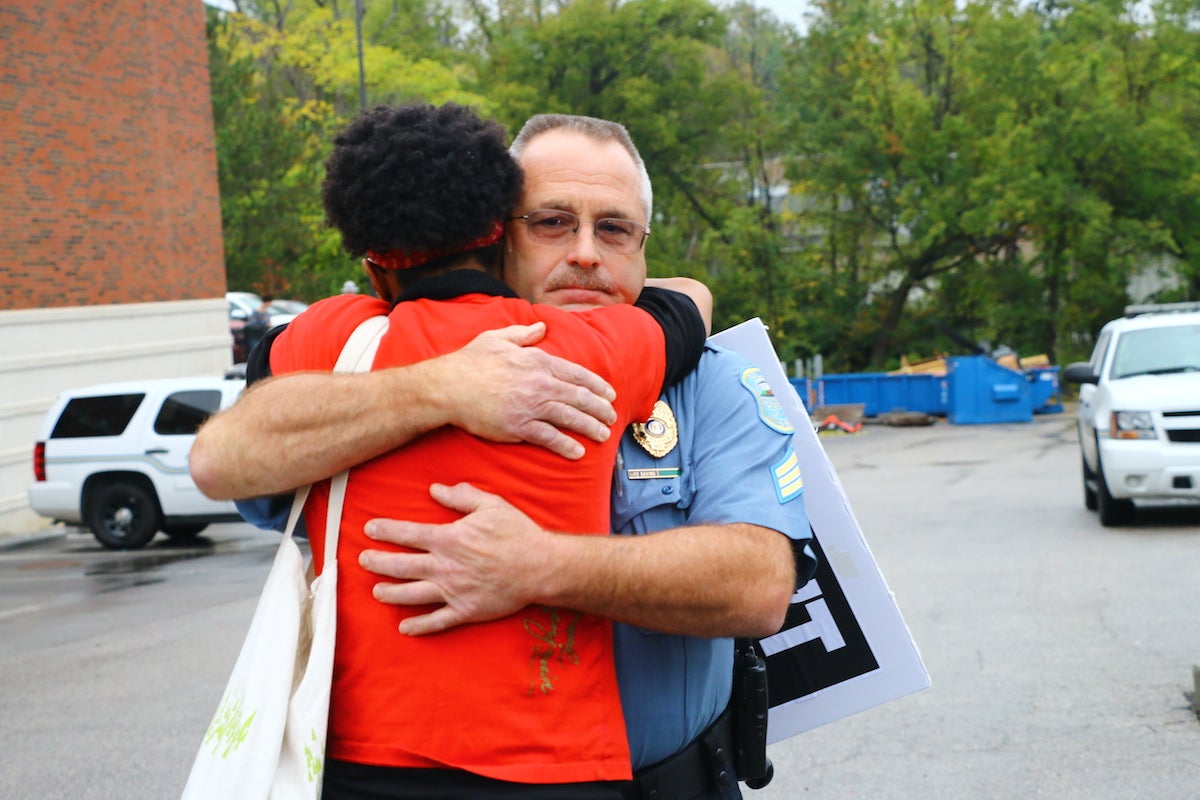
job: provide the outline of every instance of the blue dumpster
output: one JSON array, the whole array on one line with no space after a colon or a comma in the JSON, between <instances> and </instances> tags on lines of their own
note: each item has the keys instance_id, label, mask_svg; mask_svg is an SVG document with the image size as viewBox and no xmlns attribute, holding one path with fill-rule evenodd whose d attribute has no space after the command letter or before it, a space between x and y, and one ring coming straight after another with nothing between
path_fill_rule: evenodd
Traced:
<instances>
[{"instance_id":1,"label":"blue dumpster","mask_svg":"<svg viewBox=\"0 0 1200 800\"><path fill-rule=\"evenodd\" d=\"M1034 414L1057 413L1063 413L1059 367L1038 367L1029 369L1029 377L1032 382L1032 405Z\"/></svg>"},{"instance_id":2,"label":"blue dumpster","mask_svg":"<svg viewBox=\"0 0 1200 800\"><path fill-rule=\"evenodd\" d=\"M825 375L814 382L815 405L864 404L864 416L871 417L893 411L919 412L934 415L946 415L949 399L948 382L946 376L926 374L846 373Z\"/></svg>"},{"instance_id":3,"label":"blue dumpster","mask_svg":"<svg viewBox=\"0 0 1200 800\"><path fill-rule=\"evenodd\" d=\"M881 412L896 411L920 412L932 415L943 415L947 414L949 397L948 380L946 376L924 373L910 374L885 375L879 384Z\"/></svg>"},{"instance_id":4,"label":"blue dumpster","mask_svg":"<svg viewBox=\"0 0 1200 800\"><path fill-rule=\"evenodd\" d=\"M852 404L864 404L863 415L871 417L880 413L879 407L880 403L878 385L880 374L874 373L845 373L841 374L826 374L815 381L816 406Z\"/></svg>"},{"instance_id":5,"label":"blue dumpster","mask_svg":"<svg viewBox=\"0 0 1200 800\"><path fill-rule=\"evenodd\" d=\"M1031 421L1033 413L1033 384L1026 375L998 364L987 356L960 356L947 359L949 383L949 421L956 424L982 424Z\"/></svg>"}]
</instances>

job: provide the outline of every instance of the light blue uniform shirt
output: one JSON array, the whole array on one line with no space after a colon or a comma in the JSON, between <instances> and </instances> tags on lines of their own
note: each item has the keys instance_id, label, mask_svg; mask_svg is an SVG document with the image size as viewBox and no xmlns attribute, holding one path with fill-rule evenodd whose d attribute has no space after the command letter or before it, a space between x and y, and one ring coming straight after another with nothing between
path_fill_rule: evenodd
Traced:
<instances>
[{"instance_id":1,"label":"light blue uniform shirt","mask_svg":"<svg viewBox=\"0 0 1200 800\"><path fill-rule=\"evenodd\" d=\"M265 530L285 531L288 517L294 495L289 494L272 497L254 498L234 501L236 509L245 520L256 527ZM303 530L304 520L301 516L294 535L304 537L307 533Z\"/></svg>"},{"instance_id":2,"label":"light blue uniform shirt","mask_svg":"<svg viewBox=\"0 0 1200 800\"><path fill-rule=\"evenodd\" d=\"M802 477L794 463L791 427L774 397L766 393L759 372L734 352L709 344L696 369L679 384L663 393L662 399L670 408L678 428L678 444L663 457L653 457L627 430L620 445L612 498L614 533L638 535L686 525L748 523L774 529L800 542L812 536L803 502ZM614 631L618 680L635 769L653 764L683 749L706 729L726 707L730 699L734 653L732 639L704 639L663 634L617 623ZM798 566L804 578L816 567L808 547L804 547L805 562Z\"/></svg>"},{"instance_id":3,"label":"light blue uniform shirt","mask_svg":"<svg viewBox=\"0 0 1200 800\"><path fill-rule=\"evenodd\" d=\"M758 373L739 354L708 344L695 371L660 397L675 415L678 443L660 459L649 454L627 430L620 445L612 496L612 524L615 533L637 535L686 525L748 523L774 529L800 542L812 536L802 498L802 477L794 463L791 429L773 397L766 393ZM717 718L730 701L734 649L731 639L706 639L663 634L617 623L614 630L617 675L635 769L652 764L683 749ZM261 528L283 530L292 497L238 501L236 506L245 519ZM802 584L816 567L808 547L798 568Z\"/></svg>"}]
</instances>

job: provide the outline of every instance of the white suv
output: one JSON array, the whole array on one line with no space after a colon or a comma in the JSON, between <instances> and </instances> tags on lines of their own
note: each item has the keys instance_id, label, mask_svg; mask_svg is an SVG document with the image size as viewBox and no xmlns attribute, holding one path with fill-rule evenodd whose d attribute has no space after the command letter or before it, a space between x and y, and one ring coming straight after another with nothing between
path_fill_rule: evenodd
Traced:
<instances>
[{"instance_id":1,"label":"white suv","mask_svg":"<svg viewBox=\"0 0 1200 800\"><path fill-rule=\"evenodd\" d=\"M35 482L27 489L31 508L37 513L66 523L87 525L102 545L112 549L133 549L145 546L160 529L173 538L192 538L212 522L241 520L232 502L212 501L201 494L190 477L187 460L198 426L214 412L233 403L244 387L244 379L215 376L148 380L100 385L62 392L45 417L34 450Z\"/></svg>"},{"instance_id":2,"label":"white suv","mask_svg":"<svg viewBox=\"0 0 1200 800\"><path fill-rule=\"evenodd\" d=\"M1090 361L1071 364L1064 371L1064 379L1081 384L1078 411L1085 505L1099 512L1101 525L1112 526L1131 520L1135 500L1200 500L1200 302L1127 307L1126 316L1103 325Z\"/></svg>"}]
</instances>

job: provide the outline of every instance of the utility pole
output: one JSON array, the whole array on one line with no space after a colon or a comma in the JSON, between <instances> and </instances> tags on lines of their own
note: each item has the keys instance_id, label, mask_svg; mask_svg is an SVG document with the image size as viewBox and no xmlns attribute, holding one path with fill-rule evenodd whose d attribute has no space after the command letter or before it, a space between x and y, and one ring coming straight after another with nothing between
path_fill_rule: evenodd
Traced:
<instances>
[{"instance_id":1,"label":"utility pole","mask_svg":"<svg viewBox=\"0 0 1200 800\"><path fill-rule=\"evenodd\" d=\"M362 20L364 13L363 4L363 0L355 0L355 7L357 48L359 76L359 89L360 111L366 111L366 93L362 29Z\"/></svg>"}]
</instances>

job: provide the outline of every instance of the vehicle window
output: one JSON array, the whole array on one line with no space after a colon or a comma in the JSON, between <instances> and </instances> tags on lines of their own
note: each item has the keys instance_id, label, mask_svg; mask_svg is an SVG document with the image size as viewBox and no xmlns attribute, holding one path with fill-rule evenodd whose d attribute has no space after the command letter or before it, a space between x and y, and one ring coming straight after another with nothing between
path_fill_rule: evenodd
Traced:
<instances>
[{"instance_id":1,"label":"vehicle window","mask_svg":"<svg viewBox=\"0 0 1200 800\"><path fill-rule=\"evenodd\" d=\"M1159 374L1200 369L1200 326L1189 325L1127 331L1118 340L1114 356L1111 377L1115 379L1141 374Z\"/></svg>"},{"instance_id":2,"label":"vehicle window","mask_svg":"<svg viewBox=\"0 0 1200 800\"><path fill-rule=\"evenodd\" d=\"M1090 363L1092 371L1095 375L1100 375L1111 337L1111 332L1106 332L1101 335L1096 344L1090 359Z\"/></svg>"},{"instance_id":3,"label":"vehicle window","mask_svg":"<svg viewBox=\"0 0 1200 800\"><path fill-rule=\"evenodd\" d=\"M167 397L154 422L154 432L163 435L193 435L200 425L219 408L221 397L220 390L190 390L173 393Z\"/></svg>"},{"instance_id":4,"label":"vehicle window","mask_svg":"<svg viewBox=\"0 0 1200 800\"><path fill-rule=\"evenodd\" d=\"M121 395L76 398L69 401L51 433L51 438L74 438L121 435L144 398L144 394Z\"/></svg>"}]
</instances>

